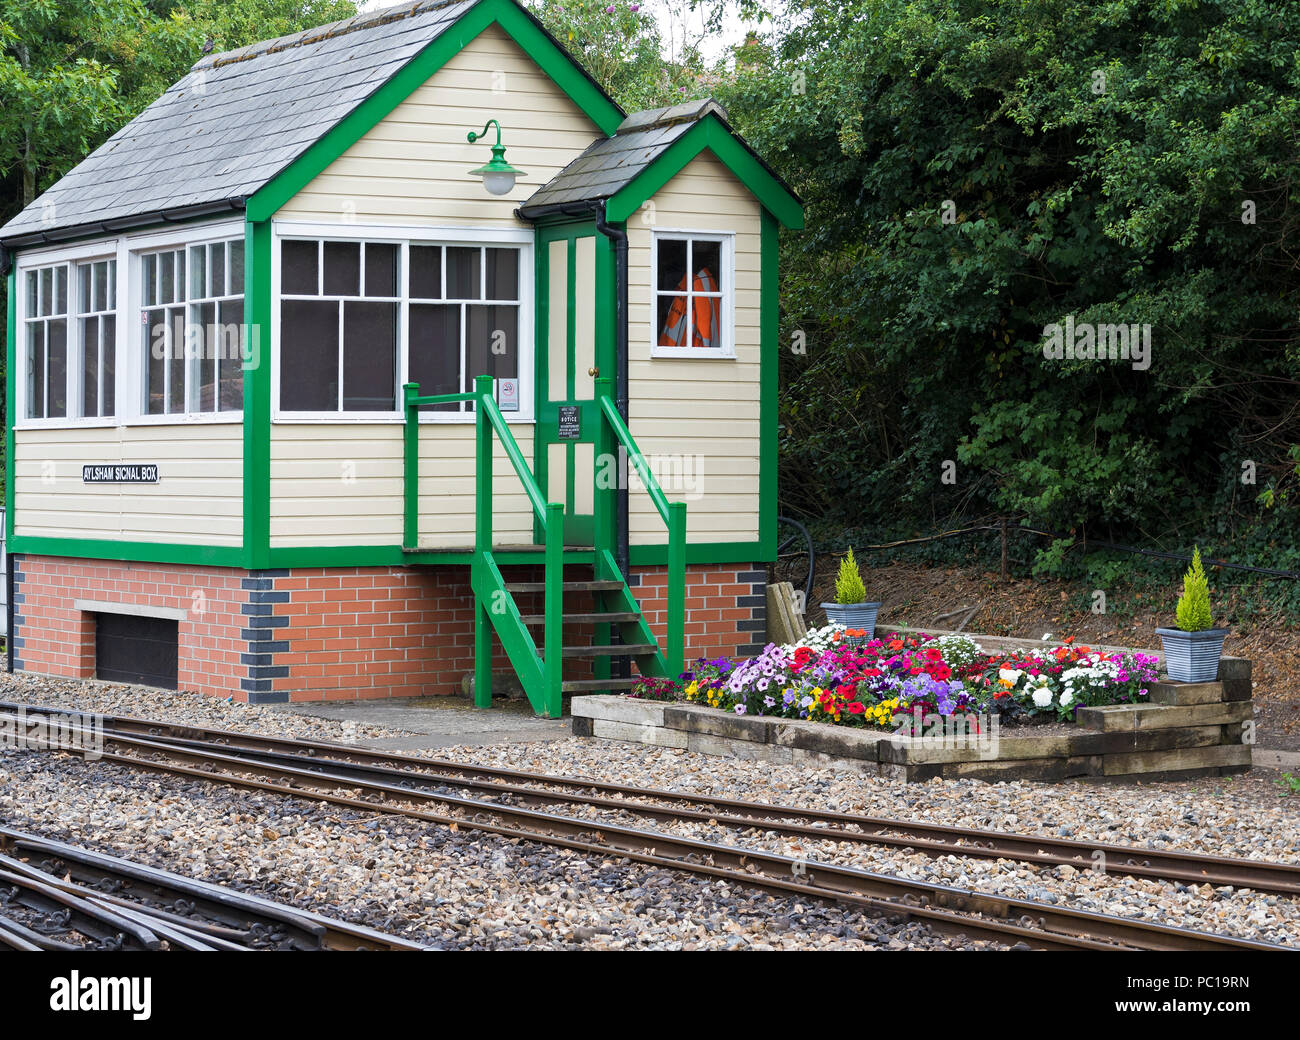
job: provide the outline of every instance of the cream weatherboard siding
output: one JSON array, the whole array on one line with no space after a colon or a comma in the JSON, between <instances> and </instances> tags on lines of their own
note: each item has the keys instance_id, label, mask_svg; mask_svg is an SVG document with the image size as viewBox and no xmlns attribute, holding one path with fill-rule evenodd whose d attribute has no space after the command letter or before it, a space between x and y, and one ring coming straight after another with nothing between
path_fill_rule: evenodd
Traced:
<instances>
[{"instance_id":1,"label":"cream weatherboard siding","mask_svg":"<svg viewBox=\"0 0 1300 1040\"><path fill-rule=\"evenodd\" d=\"M242 545L243 425L224 423L196 423L188 425L143 425L123 427L20 429L15 432L14 480L16 535L193 544L233 547ZM83 464L158 464L158 484L82 484Z\"/></svg>"},{"instance_id":2,"label":"cream weatherboard siding","mask_svg":"<svg viewBox=\"0 0 1300 1040\"><path fill-rule=\"evenodd\" d=\"M504 31L495 25L485 30L282 208L276 218L297 221L521 227L512 211L590 144L601 132ZM488 162L495 133L471 145L465 138L469 130L480 131L489 116L500 120L509 163L526 172L511 193L500 198L487 195L480 180L467 172Z\"/></svg>"},{"instance_id":3,"label":"cream weatherboard siding","mask_svg":"<svg viewBox=\"0 0 1300 1040\"><path fill-rule=\"evenodd\" d=\"M271 435L271 547L359 545L396 545L402 542L403 502L403 429L400 423L275 423ZM421 429L420 545L429 548L468 549L474 545L475 451L473 425L425 423ZM494 544L532 543L532 513L513 469L498 441L494 455ZM531 424L511 424L511 430L525 457L531 459L534 445Z\"/></svg>"},{"instance_id":4,"label":"cream weatherboard siding","mask_svg":"<svg viewBox=\"0 0 1300 1040\"><path fill-rule=\"evenodd\" d=\"M517 206L590 144L600 131L503 31L493 25L476 38L280 210L275 219L287 222L527 228L512 215ZM396 423L301 423L275 421L271 434L271 546L399 545L402 535L402 426ZM422 430L420 542L430 548L469 548L474 540L474 426L427 423ZM531 514L517 477L498 445L495 462L495 541L498 545L533 541ZM527 172L513 192L503 198L492 198L468 171L490 159L489 142L467 143L466 132L481 130L487 115L500 119L509 162ZM533 427L523 422L510 427L526 458L533 459Z\"/></svg>"},{"instance_id":5,"label":"cream weatherboard siding","mask_svg":"<svg viewBox=\"0 0 1300 1040\"><path fill-rule=\"evenodd\" d=\"M721 162L705 151L654 195L651 206L629 218L629 426L641 450L671 472L674 465L697 482L698 497L680 483L675 487L664 481L668 499L687 501L688 542L757 542L759 518L760 376L760 205ZM653 229L735 232L735 359L651 358L651 345L658 333L653 327L651 252ZM629 497L631 543L635 544L666 542L665 526L646 494L634 490Z\"/></svg>"}]
</instances>

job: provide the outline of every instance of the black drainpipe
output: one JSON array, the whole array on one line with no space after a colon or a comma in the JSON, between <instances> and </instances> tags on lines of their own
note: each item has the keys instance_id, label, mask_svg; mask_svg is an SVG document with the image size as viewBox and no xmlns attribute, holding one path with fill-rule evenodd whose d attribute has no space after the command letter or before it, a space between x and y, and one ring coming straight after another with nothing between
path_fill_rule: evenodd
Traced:
<instances>
[{"instance_id":1,"label":"black drainpipe","mask_svg":"<svg viewBox=\"0 0 1300 1040\"><path fill-rule=\"evenodd\" d=\"M616 343L615 401L616 407L625 424L629 424L629 365L628 310L629 279L628 270L628 239L626 231L609 224L606 219L605 204L602 200L596 218L597 230L611 240L614 246L616 266L616 310L615 321ZM616 517L616 561L625 579L630 578L629 510L627 460L623 459L620 468Z\"/></svg>"}]
</instances>

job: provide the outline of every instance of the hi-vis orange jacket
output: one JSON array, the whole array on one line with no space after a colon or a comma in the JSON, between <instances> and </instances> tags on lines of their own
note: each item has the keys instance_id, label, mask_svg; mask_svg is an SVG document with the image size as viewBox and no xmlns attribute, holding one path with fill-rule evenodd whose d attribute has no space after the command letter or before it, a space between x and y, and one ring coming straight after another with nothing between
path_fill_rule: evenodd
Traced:
<instances>
[{"instance_id":1,"label":"hi-vis orange jacket","mask_svg":"<svg viewBox=\"0 0 1300 1040\"><path fill-rule=\"evenodd\" d=\"M714 347L721 346L719 335L719 317L720 299L696 295L693 299L693 327L691 335L691 345L695 347ZM659 339L659 346L678 347L686 346L687 330L687 296L680 296L673 299ZM694 280L693 287L694 293L715 293L719 291L717 282L708 268L700 268ZM686 289L686 276L683 276L678 288L683 293Z\"/></svg>"}]
</instances>

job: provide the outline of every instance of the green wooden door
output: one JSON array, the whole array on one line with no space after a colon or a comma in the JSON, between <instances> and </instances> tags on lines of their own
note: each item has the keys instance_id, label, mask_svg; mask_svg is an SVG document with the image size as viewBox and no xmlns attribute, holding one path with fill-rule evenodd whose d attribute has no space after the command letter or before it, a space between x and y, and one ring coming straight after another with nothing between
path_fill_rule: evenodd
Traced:
<instances>
[{"instance_id":1,"label":"green wooden door","mask_svg":"<svg viewBox=\"0 0 1300 1040\"><path fill-rule=\"evenodd\" d=\"M600 301L606 299L610 285L606 268L609 253L607 242L590 221L539 227L537 235L537 344L535 472L548 501L564 503L566 510L565 541L566 545L593 545L593 515L596 469L595 444L599 414L594 401L595 377L602 372L609 345L600 343L607 324Z\"/></svg>"}]
</instances>

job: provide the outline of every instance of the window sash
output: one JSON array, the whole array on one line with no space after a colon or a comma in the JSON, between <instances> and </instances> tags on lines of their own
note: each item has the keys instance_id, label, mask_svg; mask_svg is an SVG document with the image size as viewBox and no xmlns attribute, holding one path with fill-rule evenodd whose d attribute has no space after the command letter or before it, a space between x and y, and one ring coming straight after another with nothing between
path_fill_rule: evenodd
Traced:
<instances>
[{"instance_id":1,"label":"window sash","mask_svg":"<svg viewBox=\"0 0 1300 1040\"><path fill-rule=\"evenodd\" d=\"M696 356L713 357L734 357L734 274L732 261L733 235L729 233L654 230L653 235L653 258L651 276L653 306L651 314L651 356L682 357ZM664 242L684 242L686 246L684 287L662 288L661 263L664 255L661 247ZM663 344L664 326L660 308L664 299L685 301L685 335L680 344ZM717 246L717 270L711 273L719 287L715 292L695 288L696 273L695 247L698 242ZM718 326L717 342L712 345L695 345L697 299L717 301L714 311Z\"/></svg>"},{"instance_id":2,"label":"window sash","mask_svg":"<svg viewBox=\"0 0 1300 1040\"><path fill-rule=\"evenodd\" d=\"M141 414L152 416L213 415L236 417L242 410L242 368L244 352L243 307L244 242L241 238L221 237L139 253L141 313L145 315L142 375L144 401ZM225 327L224 314L237 312L239 329L232 343Z\"/></svg>"},{"instance_id":3,"label":"window sash","mask_svg":"<svg viewBox=\"0 0 1300 1040\"><path fill-rule=\"evenodd\" d=\"M406 239L397 242L372 238L342 239L285 235L280 238L280 290L278 296L278 367L277 414L291 418L336 416L345 419L401 415L400 384L414 368L412 334L426 316L412 318L411 308L453 307L458 315L458 385L449 392L468 392L471 348L467 341L474 318L473 308L511 308L514 328L504 328L516 368L512 378L520 378L527 297L525 290L525 244L513 242L466 242ZM392 408L349 408L347 385L348 354L347 305L365 303L393 304L396 310ZM288 323L305 318L305 314L296 315L284 305L314 302L337 305L337 356L335 378L330 382L334 408L294 407L307 401L286 384L304 364ZM358 293L328 291L330 257L326 246L343 242L358 245L360 276ZM368 247L396 247L395 295L367 294L370 280ZM436 256L437 295L411 293L417 270L427 282ZM476 253L473 276L455 284L455 260ZM472 405L461 402L429 410L443 415L472 412ZM306 241L316 245L313 280L309 249L302 248ZM476 294L450 292L468 283ZM510 288L513 281L513 296L500 296L500 287ZM314 279L317 292L303 291ZM288 264L298 262L303 265L290 273ZM286 246L294 253L292 260L285 260ZM416 249L424 251L418 259L411 256ZM489 285L499 291L488 297ZM288 282L295 288L287 292L283 287ZM510 261L500 254L514 254Z\"/></svg>"}]
</instances>

